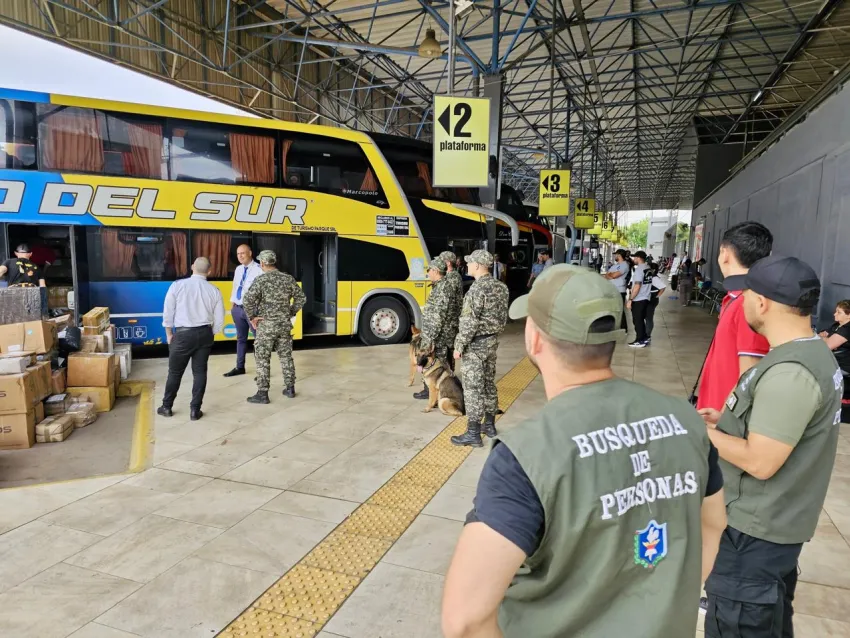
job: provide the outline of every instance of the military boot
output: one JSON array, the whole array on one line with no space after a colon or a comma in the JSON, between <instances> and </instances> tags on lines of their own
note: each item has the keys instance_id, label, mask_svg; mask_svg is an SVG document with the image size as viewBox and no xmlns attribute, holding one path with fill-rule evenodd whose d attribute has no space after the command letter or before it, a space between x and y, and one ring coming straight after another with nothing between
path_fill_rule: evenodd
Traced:
<instances>
[{"instance_id":1,"label":"military boot","mask_svg":"<svg viewBox=\"0 0 850 638\"><path fill-rule=\"evenodd\" d=\"M490 438L494 438L497 434L495 423L495 415L485 415L484 420L482 426L482 430L484 435Z\"/></svg>"},{"instance_id":2,"label":"military boot","mask_svg":"<svg viewBox=\"0 0 850 638\"><path fill-rule=\"evenodd\" d=\"M293 385L287 386L283 391L283 395L288 398L293 398L296 396L295 392L295 388L294 383Z\"/></svg>"},{"instance_id":3,"label":"military boot","mask_svg":"<svg viewBox=\"0 0 850 638\"><path fill-rule=\"evenodd\" d=\"M423 389L419 392L413 393L413 398L420 399L424 400L429 398L429 390L427 384L423 383Z\"/></svg>"},{"instance_id":4,"label":"military boot","mask_svg":"<svg viewBox=\"0 0 850 638\"><path fill-rule=\"evenodd\" d=\"M481 423L470 421L466 432L462 435L451 437L451 444L459 446L483 447L483 442L481 438Z\"/></svg>"},{"instance_id":5,"label":"military boot","mask_svg":"<svg viewBox=\"0 0 850 638\"><path fill-rule=\"evenodd\" d=\"M268 391L260 391L258 390L256 394L252 396L247 398L247 402L257 404L269 404L270 402L268 395Z\"/></svg>"}]
</instances>

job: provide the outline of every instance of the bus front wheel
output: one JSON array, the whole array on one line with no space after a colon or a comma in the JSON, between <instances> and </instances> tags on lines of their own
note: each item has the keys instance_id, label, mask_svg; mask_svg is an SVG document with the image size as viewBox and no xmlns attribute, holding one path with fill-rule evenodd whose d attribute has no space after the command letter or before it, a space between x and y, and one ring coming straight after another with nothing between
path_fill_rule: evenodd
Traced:
<instances>
[{"instance_id":1,"label":"bus front wheel","mask_svg":"<svg viewBox=\"0 0 850 638\"><path fill-rule=\"evenodd\" d=\"M368 300L363 306L360 316L358 330L358 335L365 345L397 344L405 339L410 328L410 321L408 312L404 304L397 299L385 296L380 296Z\"/></svg>"}]
</instances>

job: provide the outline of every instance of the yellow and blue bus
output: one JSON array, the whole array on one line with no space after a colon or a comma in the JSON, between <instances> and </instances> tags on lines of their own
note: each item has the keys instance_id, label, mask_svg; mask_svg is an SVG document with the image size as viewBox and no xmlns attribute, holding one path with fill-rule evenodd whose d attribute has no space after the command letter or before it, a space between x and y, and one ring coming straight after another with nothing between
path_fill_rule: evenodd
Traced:
<instances>
[{"instance_id":1,"label":"yellow and blue bus","mask_svg":"<svg viewBox=\"0 0 850 638\"><path fill-rule=\"evenodd\" d=\"M213 264L209 279L220 289L228 309L237 247L241 244L277 252L280 267L293 275L305 291L307 303L293 326L295 339L316 335L356 335L367 344L398 343L419 320L428 293L426 271L429 258L450 247L461 255L486 244L485 218L497 218L503 244L520 245L520 226L508 215L480 207L476 190L432 188L430 181L432 156L402 139L329 127L50 94L0 89L0 259L24 241L34 247L33 259L45 263L51 305L63 306L71 290L76 314L95 306L109 306L120 342L144 345L163 344L162 305L169 283L188 275L193 258L206 255ZM235 328L228 315L220 339L235 339Z\"/></svg>"}]
</instances>

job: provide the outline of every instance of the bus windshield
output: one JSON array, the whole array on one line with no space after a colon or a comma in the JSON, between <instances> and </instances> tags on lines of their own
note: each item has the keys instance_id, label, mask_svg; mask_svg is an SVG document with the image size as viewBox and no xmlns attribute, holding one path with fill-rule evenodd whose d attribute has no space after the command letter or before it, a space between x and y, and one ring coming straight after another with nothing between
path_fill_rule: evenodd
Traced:
<instances>
[{"instance_id":1,"label":"bus windshield","mask_svg":"<svg viewBox=\"0 0 850 638\"><path fill-rule=\"evenodd\" d=\"M387 136L376 140L379 147L396 176L403 191L407 197L438 200L469 205L480 205L478 189L472 188L452 188L432 186L432 156L430 144L421 143L414 146L408 143L393 143L392 139Z\"/></svg>"}]
</instances>

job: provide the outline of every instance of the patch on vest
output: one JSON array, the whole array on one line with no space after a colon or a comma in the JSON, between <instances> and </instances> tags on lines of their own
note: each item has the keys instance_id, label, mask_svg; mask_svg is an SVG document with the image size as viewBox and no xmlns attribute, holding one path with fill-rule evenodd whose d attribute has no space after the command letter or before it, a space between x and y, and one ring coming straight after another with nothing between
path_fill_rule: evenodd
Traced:
<instances>
[{"instance_id":1,"label":"patch on vest","mask_svg":"<svg viewBox=\"0 0 850 638\"><path fill-rule=\"evenodd\" d=\"M736 394L733 391L727 399L726 404L729 410L734 410L735 407L738 401Z\"/></svg>"},{"instance_id":2,"label":"patch on vest","mask_svg":"<svg viewBox=\"0 0 850 638\"><path fill-rule=\"evenodd\" d=\"M667 523L659 524L654 520L651 520L645 529L635 531L634 542L634 557L635 563L649 569L655 567L667 554L668 541L667 530Z\"/></svg>"}]
</instances>

